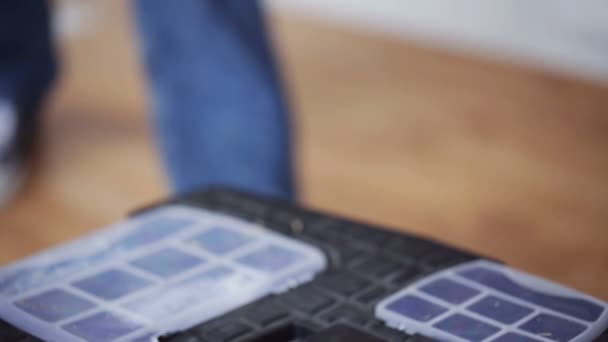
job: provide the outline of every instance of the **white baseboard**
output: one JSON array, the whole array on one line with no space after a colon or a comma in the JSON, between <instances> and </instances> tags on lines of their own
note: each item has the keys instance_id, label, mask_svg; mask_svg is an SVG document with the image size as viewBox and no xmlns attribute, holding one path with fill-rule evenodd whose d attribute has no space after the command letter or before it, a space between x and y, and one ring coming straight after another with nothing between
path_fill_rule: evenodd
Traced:
<instances>
[{"instance_id":1,"label":"white baseboard","mask_svg":"<svg viewBox=\"0 0 608 342\"><path fill-rule=\"evenodd\" d=\"M272 7L355 29L399 38L418 41L424 44L453 49L468 53L540 67L574 76L608 83L608 1L600 0L417 0L267 0Z\"/></svg>"}]
</instances>

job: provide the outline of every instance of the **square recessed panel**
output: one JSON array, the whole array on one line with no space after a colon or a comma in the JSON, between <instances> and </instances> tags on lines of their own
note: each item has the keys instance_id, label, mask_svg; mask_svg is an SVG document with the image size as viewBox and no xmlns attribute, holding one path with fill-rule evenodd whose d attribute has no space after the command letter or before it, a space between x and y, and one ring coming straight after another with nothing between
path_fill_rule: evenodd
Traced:
<instances>
[{"instance_id":1,"label":"square recessed panel","mask_svg":"<svg viewBox=\"0 0 608 342\"><path fill-rule=\"evenodd\" d=\"M481 266L479 267L472 267L458 272L459 275L463 277L498 291L526 301L558 312L590 322L596 321L604 311L603 307L586 299L564 296L559 296L543 293L530 288L524 287L500 271Z\"/></svg>"},{"instance_id":2,"label":"square recessed panel","mask_svg":"<svg viewBox=\"0 0 608 342\"><path fill-rule=\"evenodd\" d=\"M482 341L498 332L501 329L497 327L461 314L454 314L433 325L434 327L469 341L477 342Z\"/></svg>"},{"instance_id":3,"label":"square recessed panel","mask_svg":"<svg viewBox=\"0 0 608 342\"><path fill-rule=\"evenodd\" d=\"M108 312L100 312L98 313L83 319L64 325L62 328L72 334L90 342L110 342L133 332L143 327L138 323L130 319Z\"/></svg>"},{"instance_id":4,"label":"square recessed panel","mask_svg":"<svg viewBox=\"0 0 608 342\"><path fill-rule=\"evenodd\" d=\"M165 248L134 260L129 263L133 266L162 277L167 278L178 274L193 268L205 262L203 259L186 253L174 248Z\"/></svg>"},{"instance_id":5,"label":"square recessed panel","mask_svg":"<svg viewBox=\"0 0 608 342\"><path fill-rule=\"evenodd\" d=\"M120 240L120 246L128 249L144 246L159 241L169 236L179 232L195 221L191 219L170 217L159 217L157 218L149 219L142 223L132 232Z\"/></svg>"},{"instance_id":6,"label":"square recessed panel","mask_svg":"<svg viewBox=\"0 0 608 342\"><path fill-rule=\"evenodd\" d=\"M466 308L471 311L505 324L511 324L516 322L531 314L534 310L528 307L524 306L493 296L487 296Z\"/></svg>"},{"instance_id":7,"label":"square recessed panel","mask_svg":"<svg viewBox=\"0 0 608 342\"><path fill-rule=\"evenodd\" d=\"M48 322L56 322L73 316L95 307L94 303L86 299L60 289L54 289L31 297L20 300L14 303L20 309L38 318Z\"/></svg>"},{"instance_id":8,"label":"square recessed panel","mask_svg":"<svg viewBox=\"0 0 608 342\"><path fill-rule=\"evenodd\" d=\"M492 340L492 342L540 342L539 340L520 334L511 332L506 334L502 335L497 338Z\"/></svg>"},{"instance_id":9,"label":"square recessed panel","mask_svg":"<svg viewBox=\"0 0 608 342\"><path fill-rule=\"evenodd\" d=\"M584 325L568 320L547 314L539 314L520 326L520 329L551 340L561 342L566 342L583 333L587 329Z\"/></svg>"},{"instance_id":10,"label":"square recessed panel","mask_svg":"<svg viewBox=\"0 0 608 342\"><path fill-rule=\"evenodd\" d=\"M280 246L270 245L252 252L241 257L236 260L240 263L260 271L267 272L278 272L305 258L305 257L298 253L289 249Z\"/></svg>"},{"instance_id":11,"label":"square recessed panel","mask_svg":"<svg viewBox=\"0 0 608 342\"><path fill-rule=\"evenodd\" d=\"M194 275L175 283L169 287L163 287L132 300L122 306L131 312L154 321L159 321L168 317L173 317L184 313L198 306L203 306L211 300L215 299L220 295L230 290L227 286L235 286L238 288L239 284L230 283L230 279L235 280L235 271L223 266L218 266ZM246 288L245 283L239 289Z\"/></svg>"},{"instance_id":12,"label":"square recessed panel","mask_svg":"<svg viewBox=\"0 0 608 342\"><path fill-rule=\"evenodd\" d=\"M417 296L411 295L406 295L394 301L387 305L388 310L414 320L422 322L430 321L431 320L446 312L446 308L425 300Z\"/></svg>"},{"instance_id":13,"label":"square recessed panel","mask_svg":"<svg viewBox=\"0 0 608 342\"><path fill-rule=\"evenodd\" d=\"M179 286L185 285L184 286L196 285L199 286L202 284L219 284L225 281L230 277L235 275L236 271L228 267L224 266L216 266L211 269L208 269L198 274L196 274L178 282L176 285Z\"/></svg>"},{"instance_id":14,"label":"square recessed panel","mask_svg":"<svg viewBox=\"0 0 608 342\"><path fill-rule=\"evenodd\" d=\"M251 236L235 231L219 227L215 227L193 237L193 242L198 246L212 253L222 255L228 253L245 245L253 240Z\"/></svg>"},{"instance_id":15,"label":"square recessed panel","mask_svg":"<svg viewBox=\"0 0 608 342\"><path fill-rule=\"evenodd\" d=\"M453 304L460 304L470 299L480 293L480 291L457 282L446 278L440 278L420 287L419 290Z\"/></svg>"},{"instance_id":16,"label":"square recessed panel","mask_svg":"<svg viewBox=\"0 0 608 342\"><path fill-rule=\"evenodd\" d=\"M108 270L72 283L73 286L100 298L107 300L114 300L144 288L151 285L152 282L140 277L121 270L114 269L112 270Z\"/></svg>"}]
</instances>

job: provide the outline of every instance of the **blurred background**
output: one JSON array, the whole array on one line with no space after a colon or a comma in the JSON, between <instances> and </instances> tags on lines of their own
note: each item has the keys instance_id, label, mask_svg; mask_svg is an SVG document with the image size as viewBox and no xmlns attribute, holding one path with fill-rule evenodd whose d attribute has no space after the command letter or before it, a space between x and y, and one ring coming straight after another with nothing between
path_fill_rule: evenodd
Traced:
<instances>
[{"instance_id":1,"label":"blurred background","mask_svg":"<svg viewBox=\"0 0 608 342\"><path fill-rule=\"evenodd\" d=\"M608 300L608 3L604 1L509 0L415 1L405 0L275 0L267 3L296 115L299 182L307 205L412 231L495 257ZM120 219L127 211L163 197L168 190L147 120L146 95L128 3L124 1L56 0L55 27L60 37L63 75L45 112L43 147L30 184L16 200L0 212L0 265Z\"/></svg>"}]
</instances>

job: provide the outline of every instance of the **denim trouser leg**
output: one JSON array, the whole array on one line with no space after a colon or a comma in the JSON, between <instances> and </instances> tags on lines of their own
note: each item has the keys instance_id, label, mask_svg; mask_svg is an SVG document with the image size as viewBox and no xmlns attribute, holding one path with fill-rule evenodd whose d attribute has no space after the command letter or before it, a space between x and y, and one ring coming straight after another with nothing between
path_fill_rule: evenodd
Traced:
<instances>
[{"instance_id":1,"label":"denim trouser leg","mask_svg":"<svg viewBox=\"0 0 608 342\"><path fill-rule=\"evenodd\" d=\"M177 192L181 193L218 184L233 186L257 192L290 198L294 196L292 172L290 125L278 74L273 59L264 25L263 15L258 2L253 0L135 0L145 65L151 85L151 96L156 127L164 159Z\"/></svg>"},{"instance_id":2,"label":"denim trouser leg","mask_svg":"<svg viewBox=\"0 0 608 342\"><path fill-rule=\"evenodd\" d=\"M50 26L49 11L50 2L46 0L0 0L0 99L11 103L18 113L19 147L27 149L33 133L38 109L56 73L56 63L52 43Z\"/></svg>"}]
</instances>

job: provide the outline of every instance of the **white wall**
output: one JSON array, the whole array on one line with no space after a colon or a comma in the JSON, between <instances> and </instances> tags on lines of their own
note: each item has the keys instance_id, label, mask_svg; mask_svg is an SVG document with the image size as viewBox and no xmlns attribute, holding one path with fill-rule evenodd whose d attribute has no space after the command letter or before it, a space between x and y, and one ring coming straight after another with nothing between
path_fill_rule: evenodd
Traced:
<instances>
[{"instance_id":1,"label":"white wall","mask_svg":"<svg viewBox=\"0 0 608 342\"><path fill-rule=\"evenodd\" d=\"M426 44L457 49L463 52L516 61L522 63L535 65L571 75L608 82L608 0L373 0L268 0L272 6L299 14L316 18L355 29L412 40L418 40Z\"/></svg>"}]
</instances>

